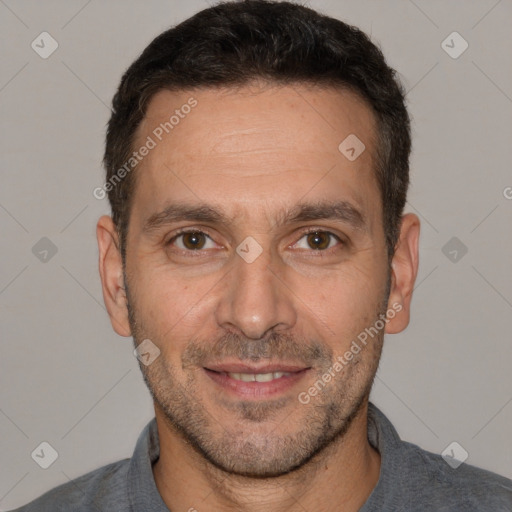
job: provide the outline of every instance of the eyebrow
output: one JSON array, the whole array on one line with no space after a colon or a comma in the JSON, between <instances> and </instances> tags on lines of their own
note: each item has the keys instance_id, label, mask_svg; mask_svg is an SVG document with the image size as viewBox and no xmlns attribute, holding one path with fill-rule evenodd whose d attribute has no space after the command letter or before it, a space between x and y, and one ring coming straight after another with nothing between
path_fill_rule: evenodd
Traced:
<instances>
[{"instance_id":1,"label":"eyebrow","mask_svg":"<svg viewBox=\"0 0 512 512\"><path fill-rule=\"evenodd\" d=\"M279 211L276 221L272 222L274 229L283 225L316 220L332 220L342 222L359 231L366 231L368 227L365 215L355 206L347 201L342 200L338 201L323 201L300 203L289 209ZM181 221L189 221L228 225L232 225L235 219L228 216L223 210L208 204L191 204L179 202L169 204L160 212L152 214L144 223L143 232L151 232L170 224Z\"/></svg>"}]
</instances>

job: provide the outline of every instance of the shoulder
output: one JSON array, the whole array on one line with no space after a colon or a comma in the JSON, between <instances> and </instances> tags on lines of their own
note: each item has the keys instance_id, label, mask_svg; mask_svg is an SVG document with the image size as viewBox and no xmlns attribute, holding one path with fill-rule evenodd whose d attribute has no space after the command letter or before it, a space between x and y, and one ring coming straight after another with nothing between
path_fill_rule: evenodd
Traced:
<instances>
[{"instance_id":1,"label":"shoulder","mask_svg":"<svg viewBox=\"0 0 512 512\"><path fill-rule=\"evenodd\" d=\"M413 504L420 503L423 507L427 504L434 509L440 511L463 510L467 512L489 510L504 511L512 511L512 480L492 472L465 463L459 464L450 464L440 455L425 450L414 444L402 441L403 453L408 463L403 465L408 469L407 481L412 487L411 500Z\"/></svg>"},{"instance_id":2,"label":"shoulder","mask_svg":"<svg viewBox=\"0 0 512 512\"><path fill-rule=\"evenodd\" d=\"M459 463L455 457L445 458L439 454L425 450L415 444L402 440L393 425L380 409L370 402L368 410L368 440L381 454L381 467L379 480L362 511L422 512L433 510L440 512L462 511L467 512L512 512L512 480L494 473L466 463Z\"/></svg>"},{"instance_id":3,"label":"shoulder","mask_svg":"<svg viewBox=\"0 0 512 512\"><path fill-rule=\"evenodd\" d=\"M127 475L130 459L124 459L96 469L50 490L26 505L11 511L12 512L83 512L95 509L116 511L129 510L127 491Z\"/></svg>"}]
</instances>

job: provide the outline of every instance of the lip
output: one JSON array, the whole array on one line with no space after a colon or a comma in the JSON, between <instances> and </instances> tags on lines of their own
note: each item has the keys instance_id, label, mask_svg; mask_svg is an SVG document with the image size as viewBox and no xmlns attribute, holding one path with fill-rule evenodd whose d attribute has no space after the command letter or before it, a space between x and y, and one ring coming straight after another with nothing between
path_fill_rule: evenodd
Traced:
<instances>
[{"instance_id":1,"label":"lip","mask_svg":"<svg viewBox=\"0 0 512 512\"><path fill-rule=\"evenodd\" d=\"M207 377L217 385L222 391L235 398L255 401L260 400L279 397L290 391L298 382L303 380L308 373L310 369L302 366L281 363L269 364L262 366L249 365L238 363L220 363L218 364L212 364L202 368ZM291 374L266 382L246 382L234 379L226 373L246 373L250 374L265 373L273 373L275 372L286 372Z\"/></svg>"},{"instance_id":2,"label":"lip","mask_svg":"<svg viewBox=\"0 0 512 512\"><path fill-rule=\"evenodd\" d=\"M282 372L295 373L309 368L302 365L287 363L267 363L263 365L252 365L236 362L224 362L222 363L216 363L208 364L205 369L221 373L223 372L228 373L246 373L250 374L265 373Z\"/></svg>"}]
</instances>

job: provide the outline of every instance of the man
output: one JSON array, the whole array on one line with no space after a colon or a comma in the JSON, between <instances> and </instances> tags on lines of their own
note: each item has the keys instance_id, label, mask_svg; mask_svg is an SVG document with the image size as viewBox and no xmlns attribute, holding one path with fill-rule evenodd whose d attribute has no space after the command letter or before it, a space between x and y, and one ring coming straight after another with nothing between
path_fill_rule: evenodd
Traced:
<instances>
[{"instance_id":1,"label":"man","mask_svg":"<svg viewBox=\"0 0 512 512\"><path fill-rule=\"evenodd\" d=\"M97 232L104 299L115 331L122 336L133 336L143 375L154 400L155 417L141 434L132 458L110 464L48 492L19 511L326 511L512 511L512 481L466 464L454 469L443 458L400 440L389 420L368 399L381 354L384 334L402 332L409 323L411 298L418 267L419 217L403 213L408 185L409 121L402 88L380 52L361 31L299 5L251 0L210 7L156 38L124 75L113 102L105 150L106 184L96 194L108 193L113 213L98 220Z\"/></svg>"}]
</instances>

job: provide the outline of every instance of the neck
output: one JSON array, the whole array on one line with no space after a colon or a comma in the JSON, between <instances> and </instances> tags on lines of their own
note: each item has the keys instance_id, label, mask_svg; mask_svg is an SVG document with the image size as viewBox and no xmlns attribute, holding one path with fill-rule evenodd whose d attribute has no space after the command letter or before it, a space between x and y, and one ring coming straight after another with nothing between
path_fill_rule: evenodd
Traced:
<instances>
[{"instance_id":1,"label":"neck","mask_svg":"<svg viewBox=\"0 0 512 512\"><path fill-rule=\"evenodd\" d=\"M380 469L380 455L369 443L367 437L367 418L368 402L366 401L344 435L333 442L302 467L283 476L271 478L251 478L227 473L209 463L185 441L181 435L170 426L159 409L155 407L156 417L160 441L160 457L152 468L158 490L169 510L209 512L227 511L256 512L271 510L278 512L301 512L309 510L356 512L361 508L378 482Z\"/></svg>"}]
</instances>

